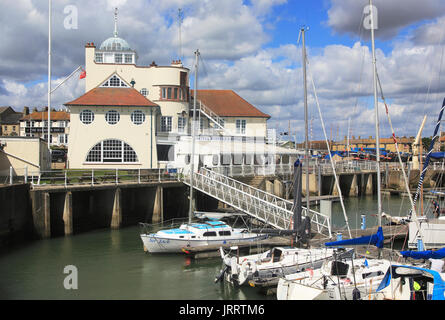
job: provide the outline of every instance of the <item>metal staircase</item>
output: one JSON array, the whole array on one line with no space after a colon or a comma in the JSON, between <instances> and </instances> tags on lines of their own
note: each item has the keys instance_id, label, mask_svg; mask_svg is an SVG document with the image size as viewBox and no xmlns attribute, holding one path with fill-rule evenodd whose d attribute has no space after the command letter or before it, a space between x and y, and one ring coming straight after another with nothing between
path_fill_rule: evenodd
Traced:
<instances>
[{"instance_id":1,"label":"metal staircase","mask_svg":"<svg viewBox=\"0 0 445 320\"><path fill-rule=\"evenodd\" d=\"M275 228L282 230L292 229L291 223L293 214L292 209L293 203L261 190L205 168L200 168L199 172L193 172L193 187L198 190L231 206ZM331 229L330 218L310 209L308 213L305 207L301 215L305 216L309 215L311 219L312 231L331 237ZM186 184L190 186L190 175L184 175L182 180Z\"/></svg>"}]
</instances>

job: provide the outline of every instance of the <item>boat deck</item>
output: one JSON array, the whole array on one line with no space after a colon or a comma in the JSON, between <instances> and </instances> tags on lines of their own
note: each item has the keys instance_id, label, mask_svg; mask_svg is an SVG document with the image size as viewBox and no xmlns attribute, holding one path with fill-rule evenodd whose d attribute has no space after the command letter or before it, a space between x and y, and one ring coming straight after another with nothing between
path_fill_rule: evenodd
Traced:
<instances>
[{"instance_id":1,"label":"boat deck","mask_svg":"<svg viewBox=\"0 0 445 320\"><path fill-rule=\"evenodd\" d=\"M192 258L196 259L220 257L219 247L222 247L227 250L232 246L236 246L240 249L240 254L245 255L259 253L263 252L274 246L292 246L293 242L290 237L277 236L254 242L251 241L241 242L235 245L226 244L224 245L214 245L190 248L188 248L186 254ZM394 254L389 247L391 246L391 242L395 240L403 240L407 237L408 229L408 225L398 225L396 226L383 226L383 233L385 237L385 245L389 248L383 250L382 255L389 259L389 254ZM371 258L377 258L378 254L377 248L370 246L356 246L356 251L358 255ZM328 238L318 234L310 240L310 248L323 247L325 242L333 241L336 240L335 236ZM367 236L373 234L377 231L377 227L364 230L359 229L351 231L352 236L355 237ZM345 230L343 230L343 239L348 239Z\"/></svg>"}]
</instances>

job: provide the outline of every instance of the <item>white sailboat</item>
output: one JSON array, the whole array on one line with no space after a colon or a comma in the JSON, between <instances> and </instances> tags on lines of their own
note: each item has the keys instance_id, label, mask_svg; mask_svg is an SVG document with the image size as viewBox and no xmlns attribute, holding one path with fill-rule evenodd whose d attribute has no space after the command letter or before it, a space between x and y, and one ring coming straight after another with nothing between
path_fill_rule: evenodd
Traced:
<instances>
[{"instance_id":1,"label":"white sailboat","mask_svg":"<svg viewBox=\"0 0 445 320\"><path fill-rule=\"evenodd\" d=\"M192 146L190 166L190 190L189 213L189 222L183 224L178 228L172 228L164 230L160 230L154 233L143 232L140 236L144 246L144 251L153 253L182 252L186 251L191 248L213 245L232 244L236 244L240 242L261 240L267 237L267 235L258 233L252 233L244 228L233 228L222 221L214 219L197 223L191 223L194 216L193 197L193 178L195 154L195 137L196 115L197 88L198 78L198 67L199 49L195 53L195 89L192 128Z\"/></svg>"},{"instance_id":2,"label":"white sailboat","mask_svg":"<svg viewBox=\"0 0 445 320\"><path fill-rule=\"evenodd\" d=\"M360 259L342 259L326 260L320 268L314 270L310 269L303 272L288 275L279 280L277 291L277 300L358 300L371 292L375 292L390 265L388 260L369 259L362 258Z\"/></svg>"},{"instance_id":3,"label":"white sailboat","mask_svg":"<svg viewBox=\"0 0 445 320\"><path fill-rule=\"evenodd\" d=\"M428 217L422 212L421 216L417 216L418 223L411 221L409 223L409 234L408 247L413 249L422 250L425 248L441 248L445 246L445 216L440 216L440 209L434 217ZM423 180L427 170L434 145L439 136L439 129L445 107L445 99L444 99L440 110L432 140L422 169L415 197L416 201L419 194L422 196L421 192L422 190ZM410 219L412 215L415 215L415 212L411 211L407 218Z\"/></svg>"},{"instance_id":4,"label":"white sailboat","mask_svg":"<svg viewBox=\"0 0 445 320\"><path fill-rule=\"evenodd\" d=\"M377 77L376 62L374 42L373 13L371 9L371 35L373 68L374 105L375 113L376 149L377 173L377 196L378 218L378 228L377 233L370 236L331 242L324 244L331 247L350 245L375 245L379 250L379 259L371 260L362 259L347 261L340 261L336 259L333 261L326 261L322 268L316 271L315 279L312 272L309 278L306 272L297 274L280 279L277 290L277 298L282 299L343 299L358 298L369 289L376 291L377 286L372 287L367 280L361 281L366 278L370 281L375 279L374 283L378 283L377 279L381 279L391 264L389 260L380 259L384 239L382 227L381 186L380 175L380 146L377 91ZM344 268L343 272L339 272L338 267L341 263ZM330 277L337 278L337 281L325 281ZM369 2L371 8L373 7L371 0ZM317 105L319 99L316 97ZM370 275L363 278L365 274ZM332 268L333 264L337 268ZM315 86L313 82L314 91Z\"/></svg>"},{"instance_id":5,"label":"white sailboat","mask_svg":"<svg viewBox=\"0 0 445 320\"><path fill-rule=\"evenodd\" d=\"M310 249L287 247L275 247L260 254L256 254L240 257L236 255L231 256L221 251L221 255L225 264L228 269L225 273L225 280L237 286L247 285L248 284L253 287L274 287L278 285L279 279L289 274L294 274L307 269L319 269L326 260L332 258L336 250L327 248ZM352 255L351 251L347 251L344 254Z\"/></svg>"},{"instance_id":6,"label":"white sailboat","mask_svg":"<svg viewBox=\"0 0 445 320\"><path fill-rule=\"evenodd\" d=\"M337 249L321 248L305 248L283 247L275 247L263 253L240 257L221 251L221 256L225 266L216 278L217 281L223 278L227 281L239 286L246 284L253 286L276 287L280 278L288 274L299 272L307 268L318 269L326 259L332 259ZM302 165L298 159L294 165L294 181L293 230L277 231L281 234L285 233L289 234L302 244L307 244L311 230L309 217L302 218L301 190L302 188ZM305 119L305 146L306 172L309 172L308 167L309 160L308 143L307 107L306 65L305 32L305 28L301 28L302 46ZM309 175L306 175L306 208L309 209ZM337 187L340 193L340 200L344 210L344 207L338 180L333 166L334 175ZM349 227L346 214L344 218L349 231ZM351 254L352 249L343 254Z\"/></svg>"}]
</instances>

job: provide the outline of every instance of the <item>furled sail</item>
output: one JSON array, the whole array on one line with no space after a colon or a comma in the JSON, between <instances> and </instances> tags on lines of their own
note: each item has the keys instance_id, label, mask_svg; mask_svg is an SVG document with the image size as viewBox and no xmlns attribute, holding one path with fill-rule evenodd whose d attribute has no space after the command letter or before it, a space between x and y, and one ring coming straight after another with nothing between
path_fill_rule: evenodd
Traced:
<instances>
[{"instance_id":1,"label":"furled sail","mask_svg":"<svg viewBox=\"0 0 445 320\"><path fill-rule=\"evenodd\" d=\"M379 227L376 233L372 235L349 239L348 239L325 243L326 246L332 246L363 245L373 245L377 247L378 248L383 248L384 240L383 232L382 227Z\"/></svg>"},{"instance_id":2,"label":"furled sail","mask_svg":"<svg viewBox=\"0 0 445 320\"><path fill-rule=\"evenodd\" d=\"M409 258L418 259L441 259L445 258L445 248L441 248L443 249L434 250L418 251L401 251L400 253L406 258L411 257Z\"/></svg>"}]
</instances>

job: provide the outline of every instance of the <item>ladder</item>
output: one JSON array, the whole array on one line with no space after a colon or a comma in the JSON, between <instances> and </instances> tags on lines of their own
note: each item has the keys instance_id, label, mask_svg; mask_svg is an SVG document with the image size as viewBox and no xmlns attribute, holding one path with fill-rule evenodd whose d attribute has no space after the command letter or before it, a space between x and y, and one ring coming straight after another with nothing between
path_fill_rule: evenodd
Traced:
<instances>
[{"instance_id":1,"label":"ladder","mask_svg":"<svg viewBox=\"0 0 445 320\"><path fill-rule=\"evenodd\" d=\"M226 176L205 168L200 168L198 172L193 172L193 188L208 195L277 229L282 230L287 230L292 228L291 223L293 215L293 202L281 198ZM326 236L331 237L331 230L330 217L324 215L313 210L308 210L303 206L302 215L311 217L312 231ZM190 186L190 174L185 174L182 179L185 184Z\"/></svg>"}]
</instances>

